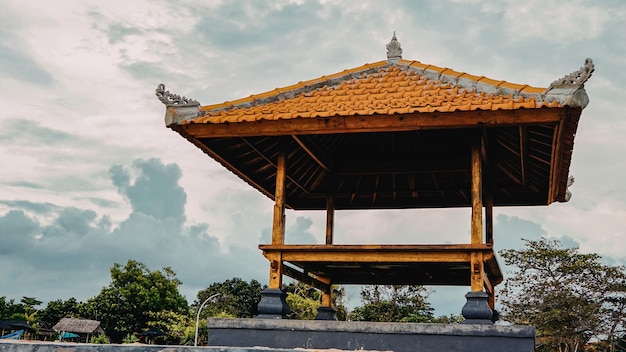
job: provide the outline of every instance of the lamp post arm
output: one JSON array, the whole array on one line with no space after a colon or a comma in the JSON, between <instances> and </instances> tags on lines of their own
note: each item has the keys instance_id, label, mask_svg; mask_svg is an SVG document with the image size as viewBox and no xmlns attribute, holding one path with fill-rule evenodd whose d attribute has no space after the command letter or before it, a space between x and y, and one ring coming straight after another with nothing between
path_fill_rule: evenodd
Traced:
<instances>
[{"instance_id":1,"label":"lamp post arm","mask_svg":"<svg viewBox=\"0 0 626 352\"><path fill-rule=\"evenodd\" d=\"M213 295L212 295L205 300L201 305L198 310L196 319L195 332L194 346L197 346L198 339L199 319L199 318L201 311L205 305L207 303L211 300L219 296L220 294L218 293Z\"/></svg>"}]
</instances>

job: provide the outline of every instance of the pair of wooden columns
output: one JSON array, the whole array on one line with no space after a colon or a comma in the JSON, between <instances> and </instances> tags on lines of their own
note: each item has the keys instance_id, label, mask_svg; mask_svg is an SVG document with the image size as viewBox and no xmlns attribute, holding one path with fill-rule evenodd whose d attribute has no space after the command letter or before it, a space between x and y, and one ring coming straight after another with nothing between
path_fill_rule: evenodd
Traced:
<instances>
[{"instance_id":1,"label":"pair of wooden columns","mask_svg":"<svg viewBox=\"0 0 626 352\"><path fill-rule=\"evenodd\" d=\"M283 245L285 236L285 203L286 161L286 153L282 150L278 156L276 178L275 201L273 217L272 234L272 245ZM270 260L270 266L269 289L282 289L283 264L282 257L279 250ZM334 209L334 197L329 195L327 199L327 217L326 236L325 241L327 245L332 245L333 239ZM327 292L322 292L322 306L328 307L332 307L332 288ZM328 281L330 287L330 281Z\"/></svg>"}]
</instances>

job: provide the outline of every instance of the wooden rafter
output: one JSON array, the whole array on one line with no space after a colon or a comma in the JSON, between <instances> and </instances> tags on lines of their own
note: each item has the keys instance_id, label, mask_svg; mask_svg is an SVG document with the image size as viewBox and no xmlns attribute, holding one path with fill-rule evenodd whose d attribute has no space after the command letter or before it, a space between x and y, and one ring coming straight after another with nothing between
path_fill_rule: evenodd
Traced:
<instances>
[{"instance_id":1,"label":"wooden rafter","mask_svg":"<svg viewBox=\"0 0 626 352\"><path fill-rule=\"evenodd\" d=\"M272 165L278 169L278 166L269 158L261 151L252 144L242 137L243 140L248 144L249 148L253 149L255 152L269 164ZM291 177L291 176L287 174L286 177L292 184L299 188L304 192L306 193L309 191L295 179Z\"/></svg>"},{"instance_id":2,"label":"wooden rafter","mask_svg":"<svg viewBox=\"0 0 626 352\"><path fill-rule=\"evenodd\" d=\"M316 144L316 143L309 138L305 136L290 135L294 140L321 168L328 172L331 171L332 163L329 158Z\"/></svg>"},{"instance_id":3,"label":"wooden rafter","mask_svg":"<svg viewBox=\"0 0 626 352\"><path fill-rule=\"evenodd\" d=\"M524 126L519 126L519 155L520 165L521 173L520 171L521 179L521 183L524 188L527 183L527 166L528 162L527 160L528 156L527 147L527 141L526 143L527 138L526 127Z\"/></svg>"}]
</instances>

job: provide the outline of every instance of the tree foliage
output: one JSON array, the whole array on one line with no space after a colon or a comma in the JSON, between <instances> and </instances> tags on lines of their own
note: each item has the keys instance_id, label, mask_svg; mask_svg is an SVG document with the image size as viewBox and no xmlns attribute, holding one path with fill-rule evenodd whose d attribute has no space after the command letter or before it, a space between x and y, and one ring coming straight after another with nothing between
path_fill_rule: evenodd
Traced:
<instances>
[{"instance_id":1,"label":"tree foliage","mask_svg":"<svg viewBox=\"0 0 626 352\"><path fill-rule=\"evenodd\" d=\"M361 297L363 305L355 308L349 315L351 320L360 321L393 322L431 322L433 319L433 309L427 301L428 291L422 286L396 285L371 285L369 286L364 286L361 291Z\"/></svg>"},{"instance_id":2,"label":"tree foliage","mask_svg":"<svg viewBox=\"0 0 626 352\"><path fill-rule=\"evenodd\" d=\"M9 299L7 300L6 296L0 296L0 320L25 320L24 307L23 303L16 303L14 299Z\"/></svg>"},{"instance_id":3,"label":"tree foliage","mask_svg":"<svg viewBox=\"0 0 626 352\"><path fill-rule=\"evenodd\" d=\"M283 287L287 294L286 300L291 310L288 316L290 319L305 320L314 320L318 313L318 309L322 303L322 292L308 285L301 282L291 282ZM345 304L345 288L338 286L332 286L333 293L332 296L332 306L336 311L335 315L338 321L343 321L347 320L348 310Z\"/></svg>"},{"instance_id":4,"label":"tree foliage","mask_svg":"<svg viewBox=\"0 0 626 352\"><path fill-rule=\"evenodd\" d=\"M39 312L39 317L40 321L50 328L60 321L63 317L81 317L79 312L81 304L73 297L65 301L59 299L52 301L48 302L45 308Z\"/></svg>"},{"instance_id":5,"label":"tree foliage","mask_svg":"<svg viewBox=\"0 0 626 352\"><path fill-rule=\"evenodd\" d=\"M581 349L592 337L599 338L613 336L624 329L622 325L625 317L624 286L625 278L623 268L604 265L599 255L578 253L578 248L563 248L559 241L543 238L537 241L525 240L525 248L518 250L505 250L500 252L506 264L518 268L505 283L501 298L503 308L502 317L512 323L534 325L537 329L539 350L575 351Z\"/></svg>"},{"instance_id":6,"label":"tree foliage","mask_svg":"<svg viewBox=\"0 0 626 352\"><path fill-rule=\"evenodd\" d=\"M207 289L198 292L196 301L191 306L193 311L197 314L197 310L203 302L212 296L217 295L212 301L207 303L203 309L200 316L204 318L209 317L228 316L240 318L251 318L258 314L257 305L261 298L261 292L264 288L258 281L254 280L246 281L236 277L225 281L211 284Z\"/></svg>"},{"instance_id":7,"label":"tree foliage","mask_svg":"<svg viewBox=\"0 0 626 352\"><path fill-rule=\"evenodd\" d=\"M286 300L291 310L288 316L290 319L307 320L312 320L316 317L318 308L321 306L321 292L312 287L299 282L297 283L291 283L285 287L287 294Z\"/></svg>"},{"instance_id":8,"label":"tree foliage","mask_svg":"<svg viewBox=\"0 0 626 352\"><path fill-rule=\"evenodd\" d=\"M167 267L161 270L152 271L144 264L130 259L125 266L115 263L111 270L111 282L108 286L103 288L97 296L88 300L83 307L81 314L85 317L100 320L107 335L115 342L120 342L127 333L138 332L152 325L155 313L170 312L183 315L188 314L188 307L186 299L180 294L179 289L180 282L171 268Z\"/></svg>"}]
</instances>

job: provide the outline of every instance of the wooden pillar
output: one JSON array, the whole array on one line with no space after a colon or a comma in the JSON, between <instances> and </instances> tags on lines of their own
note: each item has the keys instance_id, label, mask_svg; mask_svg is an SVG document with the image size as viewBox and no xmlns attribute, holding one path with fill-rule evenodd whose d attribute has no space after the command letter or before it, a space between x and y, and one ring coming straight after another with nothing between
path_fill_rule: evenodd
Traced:
<instances>
[{"instance_id":1,"label":"wooden pillar","mask_svg":"<svg viewBox=\"0 0 626 352\"><path fill-rule=\"evenodd\" d=\"M329 291L331 292L322 292L322 299L321 306L330 307L332 307L332 286L331 284Z\"/></svg>"},{"instance_id":2,"label":"wooden pillar","mask_svg":"<svg viewBox=\"0 0 626 352\"><path fill-rule=\"evenodd\" d=\"M484 287L484 274L485 276L484 267L484 261L482 252L474 252L471 256L471 292L482 292Z\"/></svg>"},{"instance_id":3,"label":"wooden pillar","mask_svg":"<svg viewBox=\"0 0 626 352\"><path fill-rule=\"evenodd\" d=\"M276 177L275 202L274 209L272 231L272 245L280 245L284 244L285 228L285 191L286 169L286 153L282 151L278 154ZM282 257L279 255L270 259L270 270L269 289L280 289L282 286Z\"/></svg>"},{"instance_id":4,"label":"wooden pillar","mask_svg":"<svg viewBox=\"0 0 626 352\"><path fill-rule=\"evenodd\" d=\"M333 245L334 223L334 201L335 199L334 194L328 194L326 201L326 214L327 212L326 221L326 228L325 245ZM332 307L332 285L329 285L329 291L322 291L322 306L328 307Z\"/></svg>"},{"instance_id":5,"label":"wooden pillar","mask_svg":"<svg viewBox=\"0 0 626 352\"><path fill-rule=\"evenodd\" d=\"M480 145L474 145L472 149L471 160L471 189L472 207L471 230L471 244L483 244L482 237L483 228L482 219L482 209L483 205L482 196L482 167Z\"/></svg>"},{"instance_id":6,"label":"wooden pillar","mask_svg":"<svg viewBox=\"0 0 626 352\"><path fill-rule=\"evenodd\" d=\"M329 193L326 198L326 224L325 245L332 245L334 238L334 223L335 201L334 189L333 192ZM328 290L322 290L322 298L321 307L328 307L332 308L332 285L329 281ZM331 179L334 187L335 175L331 173Z\"/></svg>"},{"instance_id":7,"label":"wooden pillar","mask_svg":"<svg viewBox=\"0 0 626 352\"><path fill-rule=\"evenodd\" d=\"M326 214L327 212L326 221L326 229L325 244L329 245L333 244L334 224L334 199L335 201L334 195L328 195L326 201Z\"/></svg>"},{"instance_id":8,"label":"wooden pillar","mask_svg":"<svg viewBox=\"0 0 626 352\"><path fill-rule=\"evenodd\" d=\"M493 189L490 176L485 179L488 183L485 189L484 197L485 215L485 243L493 245L494 242L493 237Z\"/></svg>"},{"instance_id":9,"label":"wooden pillar","mask_svg":"<svg viewBox=\"0 0 626 352\"><path fill-rule=\"evenodd\" d=\"M482 198L482 162L481 143L479 142L472 146L471 157L471 185L472 207L471 230L471 244L483 244L483 228L482 209L483 205ZM482 292L484 284L484 262L482 252L474 252L471 257L471 292Z\"/></svg>"},{"instance_id":10,"label":"wooden pillar","mask_svg":"<svg viewBox=\"0 0 626 352\"><path fill-rule=\"evenodd\" d=\"M486 276L484 268L484 255L482 251L471 252L470 265L470 273L471 291L466 294L467 301L462 310L462 314L465 319L463 323L472 324L488 324L492 323L493 312L489 304L494 295L484 292L484 287L493 287ZM477 138L475 143L472 147L471 156L471 185L472 207L471 236L471 244L483 244L483 238L482 234L483 228L482 210L483 204L483 175L482 170L483 166L482 162L483 160L482 151L487 151L482 147L484 146L482 138Z\"/></svg>"}]
</instances>

